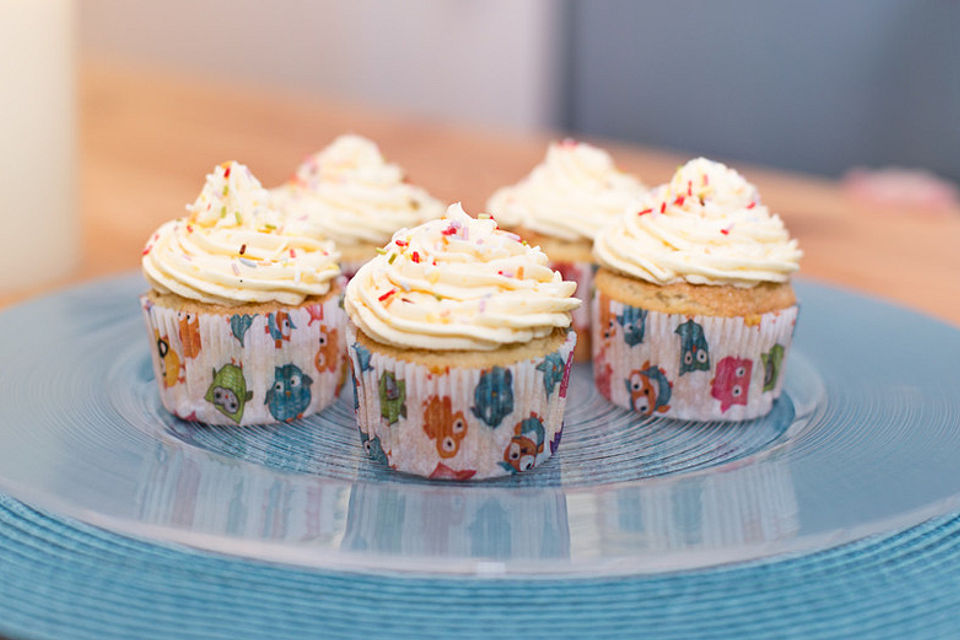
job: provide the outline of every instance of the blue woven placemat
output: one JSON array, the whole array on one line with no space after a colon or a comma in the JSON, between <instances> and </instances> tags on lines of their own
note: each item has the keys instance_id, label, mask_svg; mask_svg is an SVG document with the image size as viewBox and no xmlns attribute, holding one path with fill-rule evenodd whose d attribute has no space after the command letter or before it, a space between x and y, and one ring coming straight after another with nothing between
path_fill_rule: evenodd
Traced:
<instances>
[{"instance_id":1,"label":"blue woven placemat","mask_svg":"<svg viewBox=\"0 0 960 640\"><path fill-rule=\"evenodd\" d=\"M101 639L106 638L445 638L532 637L571 638L640 637L673 638L817 638L821 637L932 638L960 636L960 515L932 520L914 528L807 555L707 570L642 577L550 580L443 579L361 575L280 567L135 540L40 512L10 498L0 497L0 632L13 638Z\"/></svg>"}]
</instances>

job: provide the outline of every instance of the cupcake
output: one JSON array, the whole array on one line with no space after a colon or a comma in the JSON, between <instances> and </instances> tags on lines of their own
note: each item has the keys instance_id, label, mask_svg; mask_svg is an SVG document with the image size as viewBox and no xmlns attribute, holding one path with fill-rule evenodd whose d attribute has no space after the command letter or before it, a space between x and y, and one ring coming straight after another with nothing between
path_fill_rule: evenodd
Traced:
<instances>
[{"instance_id":1,"label":"cupcake","mask_svg":"<svg viewBox=\"0 0 960 640\"><path fill-rule=\"evenodd\" d=\"M497 225L489 216L472 219L455 203L443 218L397 233L376 258L364 265L346 287L345 306L348 316L348 355L352 365L357 418L362 444L372 458L396 470L427 477L459 480L488 478L524 472L544 462L559 446L569 372L576 340L569 315L581 302L571 296L577 286L549 267L548 256Z\"/></svg>"},{"instance_id":2,"label":"cupcake","mask_svg":"<svg viewBox=\"0 0 960 640\"><path fill-rule=\"evenodd\" d=\"M187 205L188 216L165 223L151 236L143 252L142 270L152 289L141 297L155 375L163 407L180 418L211 424L242 425L293 420L322 409L333 401L345 376L344 315L340 304L341 282L335 247L317 228L290 219L270 207L270 196L245 166L232 162L216 166L193 205Z\"/></svg>"},{"instance_id":3,"label":"cupcake","mask_svg":"<svg viewBox=\"0 0 960 640\"><path fill-rule=\"evenodd\" d=\"M592 303L594 376L599 391L613 403L642 413L697 420L746 420L766 414L781 391L784 365L788 355L798 310L790 279L802 254L779 218L761 203L757 190L735 170L700 157L680 167L669 183L654 190L646 200L627 211L597 236L593 252L599 264Z\"/></svg>"},{"instance_id":4,"label":"cupcake","mask_svg":"<svg viewBox=\"0 0 960 640\"><path fill-rule=\"evenodd\" d=\"M397 165L386 163L378 148L372 141L356 135L343 135L325 149L307 158L299 167L290 182L271 190L275 206L294 218L308 220L317 225L336 243L341 255L341 270L349 278L367 261L374 257L377 249L388 242L394 232L441 216L444 210L443 205L421 188L405 182L403 172Z\"/></svg>"},{"instance_id":5,"label":"cupcake","mask_svg":"<svg viewBox=\"0 0 960 640\"><path fill-rule=\"evenodd\" d=\"M552 268L560 271L564 278L578 283L577 293L583 298L589 298L594 268L592 253L593 240L600 229L623 211L628 204L645 194L645 186L635 178L618 170L607 152L590 145L566 140L550 145L544 161L516 185L500 188L489 200L487 207L499 224L516 232L529 242L540 246L550 258ZM585 305L573 312L573 326L579 335L575 359L583 362L590 359L589 308Z\"/></svg>"}]
</instances>

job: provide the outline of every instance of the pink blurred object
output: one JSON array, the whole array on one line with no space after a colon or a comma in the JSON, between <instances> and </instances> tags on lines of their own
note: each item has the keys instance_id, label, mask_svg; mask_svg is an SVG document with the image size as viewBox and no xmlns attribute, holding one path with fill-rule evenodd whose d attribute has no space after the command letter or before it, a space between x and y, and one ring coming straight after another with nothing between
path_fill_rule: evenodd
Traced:
<instances>
[{"instance_id":1,"label":"pink blurred object","mask_svg":"<svg viewBox=\"0 0 960 640\"><path fill-rule=\"evenodd\" d=\"M913 207L940 210L960 207L960 191L955 184L924 170L891 167L880 169L855 168L848 171L842 182L843 188L855 197L876 204Z\"/></svg>"}]
</instances>

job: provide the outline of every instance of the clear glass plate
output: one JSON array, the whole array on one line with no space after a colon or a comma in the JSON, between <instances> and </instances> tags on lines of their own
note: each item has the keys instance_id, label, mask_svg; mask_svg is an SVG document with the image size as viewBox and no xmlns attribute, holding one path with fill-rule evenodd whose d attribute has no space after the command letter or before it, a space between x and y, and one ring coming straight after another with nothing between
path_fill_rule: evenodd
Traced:
<instances>
[{"instance_id":1,"label":"clear glass plate","mask_svg":"<svg viewBox=\"0 0 960 640\"><path fill-rule=\"evenodd\" d=\"M146 286L138 275L95 282L0 313L0 489L24 501L125 534L269 561L359 571L538 576L638 573L695 568L783 553L814 550L913 523L960 507L960 331L920 315L856 295L803 281L796 285L803 305L795 343L787 366L784 394L767 417L747 423L693 423L640 417L610 406L594 390L588 366L576 366L570 387L564 440L556 456L534 472L501 480L468 484L431 481L395 474L362 456L349 397L315 417L289 425L235 428L209 427L181 421L164 412L157 396L137 296Z\"/></svg>"}]
</instances>

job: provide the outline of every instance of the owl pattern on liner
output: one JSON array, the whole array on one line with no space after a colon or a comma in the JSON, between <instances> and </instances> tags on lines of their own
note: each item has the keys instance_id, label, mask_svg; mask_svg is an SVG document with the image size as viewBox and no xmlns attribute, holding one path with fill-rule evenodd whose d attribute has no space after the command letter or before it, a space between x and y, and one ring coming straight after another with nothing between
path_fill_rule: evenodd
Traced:
<instances>
[{"instance_id":1,"label":"owl pattern on liner","mask_svg":"<svg viewBox=\"0 0 960 640\"><path fill-rule=\"evenodd\" d=\"M512 371L501 367L494 367L482 373L474 392L474 405L472 409L473 415L491 427L497 427L507 415L514 411L514 400L512 384Z\"/></svg>"},{"instance_id":2,"label":"owl pattern on liner","mask_svg":"<svg viewBox=\"0 0 960 640\"><path fill-rule=\"evenodd\" d=\"M593 326L592 343L594 382L600 394L614 404L647 415L659 415L687 420L745 420L762 416L769 412L783 385L783 372L798 311L797 306L744 317L688 316L647 310L645 315L629 311L634 308L612 299L598 290L591 302L594 315L599 321ZM629 335L639 336L639 319L643 315L643 342L638 342Z\"/></svg>"},{"instance_id":3,"label":"owl pattern on liner","mask_svg":"<svg viewBox=\"0 0 960 640\"><path fill-rule=\"evenodd\" d=\"M253 399L253 392L247 389L247 384L242 371L242 367L232 363L227 363L219 371L213 370L213 379L205 395L205 399L212 404L223 414L238 424L242 420L245 404Z\"/></svg>"},{"instance_id":4,"label":"owl pattern on liner","mask_svg":"<svg viewBox=\"0 0 960 640\"><path fill-rule=\"evenodd\" d=\"M711 383L711 396L721 401L721 411L726 412L732 405L747 405L750 381L752 372L752 360L728 356L718 362L715 376Z\"/></svg>"},{"instance_id":5,"label":"owl pattern on liner","mask_svg":"<svg viewBox=\"0 0 960 640\"><path fill-rule=\"evenodd\" d=\"M688 372L699 370L710 371L709 349L702 326L691 319L677 326L675 332L680 338L680 354L679 375L681 376Z\"/></svg>"},{"instance_id":6,"label":"owl pattern on liner","mask_svg":"<svg viewBox=\"0 0 960 640\"><path fill-rule=\"evenodd\" d=\"M303 413L309 405L311 400L311 393L310 386L313 382L312 378L302 372L300 368L292 364L288 364L281 367L275 367L275 380L273 385L266 393L264 404L268 405L271 414L277 421L288 421L302 417Z\"/></svg>"},{"instance_id":7,"label":"owl pattern on liner","mask_svg":"<svg viewBox=\"0 0 960 640\"><path fill-rule=\"evenodd\" d=\"M396 359L377 351L372 353L357 342L355 327L347 325L348 354L356 388L355 405L361 443L369 456L396 470L429 478L459 481L476 480L525 472L547 460L559 446L563 407L576 338L575 332L569 332L562 346L553 353L506 365L477 368L438 367Z\"/></svg>"},{"instance_id":8,"label":"owl pattern on liner","mask_svg":"<svg viewBox=\"0 0 960 640\"><path fill-rule=\"evenodd\" d=\"M649 361L645 361L641 370L634 370L626 380L626 384L630 399L631 408L642 415L649 416L655 412L664 413L670 409L669 403L672 392L672 383L667 379L665 371L661 368L650 365Z\"/></svg>"},{"instance_id":9,"label":"owl pattern on liner","mask_svg":"<svg viewBox=\"0 0 960 640\"><path fill-rule=\"evenodd\" d=\"M542 421L534 412L528 418L518 422L514 429L514 434L504 452L501 466L511 474L518 473L532 469L536 464L537 457L544 452L545 430Z\"/></svg>"},{"instance_id":10,"label":"owl pattern on liner","mask_svg":"<svg viewBox=\"0 0 960 640\"><path fill-rule=\"evenodd\" d=\"M542 362L537 365L536 369L543 372L543 380L545 392L548 396L553 393L554 388L561 383L561 392L565 394L565 390L562 386L568 368L559 354L553 353L547 355Z\"/></svg>"},{"instance_id":11,"label":"owl pattern on liner","mask_svg":"<svg viewBox=\"0 0 960 640\"><path fill-rule=\"evenodd\" d=\"M407 414L406 399L406 382L398 379L393 372L387 371L380 377L379 386L379 393L381 417L386 421L387 425L391 425L397 422L401 417L406 418Z\"/></svg>"},{"instance_id":12,"label":"owl pattern on liner","mask_svg":"<svg viewBox=\"0 0 960 640\"><path fill-rule=\"evenodd\" d=\"M636 307L624 305L622 312L615 317L622 330L623 338L627 345L634 346L642 343L644 339L646 324L647 311Z\"/></svg>"}]
</instances>

